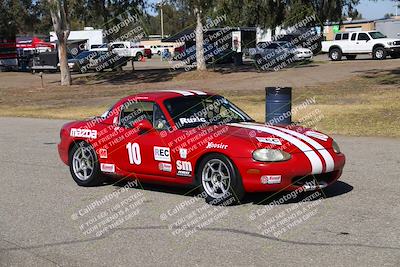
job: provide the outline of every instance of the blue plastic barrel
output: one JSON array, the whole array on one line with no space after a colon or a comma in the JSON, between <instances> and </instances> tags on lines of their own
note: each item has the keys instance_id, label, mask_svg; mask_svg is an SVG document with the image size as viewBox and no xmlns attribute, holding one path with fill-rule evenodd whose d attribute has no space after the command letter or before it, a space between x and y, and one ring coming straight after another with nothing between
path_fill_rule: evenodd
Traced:
<instances>
[{"instance_id":1,"label":"blue plastic barrel","mask_svg":"<svg viewBox=\"0 0 400 267\"><path fill-rule=\"evenodd\" d=\"M291 104L292 96L291 92L292 88L290 87L266 87L266 123L271 125L280 124L291 124Z\"/></svg>"}]
</instances>

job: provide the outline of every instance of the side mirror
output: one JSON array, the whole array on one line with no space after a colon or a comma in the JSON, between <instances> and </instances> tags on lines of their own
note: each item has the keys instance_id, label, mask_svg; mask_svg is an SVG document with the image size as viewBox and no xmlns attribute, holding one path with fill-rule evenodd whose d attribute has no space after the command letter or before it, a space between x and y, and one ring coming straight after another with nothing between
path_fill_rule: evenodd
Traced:
<instances>
[{"instance_id":1,"label":"side mirror","mask_svg":"<svg viewBox=\"0 0 400 267\"><path fill-rule=\"evenodd\" d=\"M145 119L142 120L137 122L136 121L133 125L133 128L138 130L140 132L138 133L143 133L148 132L152 130L153 130L153 126L149 120Z\"/></svg>"}]
</instances>

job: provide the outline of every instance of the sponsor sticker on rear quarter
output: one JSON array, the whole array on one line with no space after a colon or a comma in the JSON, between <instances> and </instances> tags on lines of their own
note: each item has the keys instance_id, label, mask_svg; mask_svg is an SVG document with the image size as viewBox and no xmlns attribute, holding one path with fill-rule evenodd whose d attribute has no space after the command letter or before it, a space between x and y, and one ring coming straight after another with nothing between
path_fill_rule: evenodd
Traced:
<instances>
[{"instance_id":1,"label":"sponsor sticker on rear quarter","mask_svg":"<svg viewBox=\"0 0 400 267\"><path fill-rule=\"evenodd\" d=\"M115 171L115 166L114 164L102 163L101 164L101 171L109 173L114 173Z\"/></svg>"}]
</instances>

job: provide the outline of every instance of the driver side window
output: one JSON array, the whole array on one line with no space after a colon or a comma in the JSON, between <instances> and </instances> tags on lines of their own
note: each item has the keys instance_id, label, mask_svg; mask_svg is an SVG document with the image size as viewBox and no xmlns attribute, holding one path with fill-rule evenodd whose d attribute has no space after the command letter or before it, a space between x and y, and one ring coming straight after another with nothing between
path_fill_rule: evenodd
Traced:
<instances>
[{"instance_id":1,"label":"driver side window","mask_svg":"<svg viewBox=\"0 0 400 267\"><path fill-rule=\"evenodd\" d=\"M153 107L154 103L152 102L142 102L138 101L140 102L133 102L126 104L124 104L124 106L121 111L120 120L120 126L122 126L126 128L133 128L133 124L142 120L145 119L149 120L152 124L153 120Z\"/></svg>"},{"instance_id":2,"label":"driver side window","mask_svg":"<svg viewBox=\"0 0 400 267\"><path fill-rule=\"evenodd\" d=\"M358 36L358 40L363 40L367 41L370 40L369 36L365 33L359 33Z\"/></svg>"},{"instance_id":3,"label":"driver side window","mask_svg":"<svg viewBox=\"0 0 400 267\"><path fill-rule=\"evenodd\" d=\"M153 102L148 102L142 101L129 103L122 108L121 112L120 121L120 125L126 128L133 128L134 123L138 122L146 118L153 126L157 130L162 130L169 129L169 125L165 116L159 106Z\"/></svg>"}]
</instances>

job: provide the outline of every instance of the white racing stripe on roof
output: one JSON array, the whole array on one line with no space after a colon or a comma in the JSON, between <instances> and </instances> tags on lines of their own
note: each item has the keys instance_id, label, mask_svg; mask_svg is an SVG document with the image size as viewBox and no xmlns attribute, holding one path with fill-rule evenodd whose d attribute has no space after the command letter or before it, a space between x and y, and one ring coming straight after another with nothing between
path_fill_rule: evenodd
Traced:
<instances>
[{"instance_id":1,"label":"white racing stripe on roof","mask_svg":"<svg viewBox=\"0 0 400 267\"><path fill-rule=\"evenodd\" d=\"M201 91L195 90L190 90L190 92L192 92L198 95L207 95L207 93Z\"/></svg>"},{"instance_id":2,"label":"white racing stripe on roof","mask_svg":"<svg viewBox=\"0 0 400 267\"><path fill-rule=\"evenodd\" d=\"M277 130L283 131L299 138L305 141L316 149L321 155L324 159L326 166L326 172L330 172L333 171L334 167L334 161L332 157L328 151L320 144L314 140L309 137L295 131L284 128L273 126L269 126L272 128L279 129Z\"/></svg>"},{"instance_id":3,"label":"white racing stripe on roof","mask_svg":"<svg viewBox=\"0 0 400 267\"><path fill-rule=\"evenodd\" d=\"M309 160L311 164L312 169L311 174L317 174L322 173L323 167L322 162L318 155L306 144L300 140L293 136L277 130L270 128L266 126L262 126L254 124L246 124L232 123L228 125L230 125L238 127L256 130L267 133L272 134L281 138L291 143L299 149L306 155Z\"/></svg>"},{"instance_id":4,"label":"white racing stripe on roof","mask_svg":"<svg viewBox=\"0 0 400 267\"><path fill-rule=\"evenodd\" d=\"M171 92L183 95L184 96L190 96L195 94L189 91L181 90L163 90L161 91L167 92Z\"/></svg>"}]
</instances>

